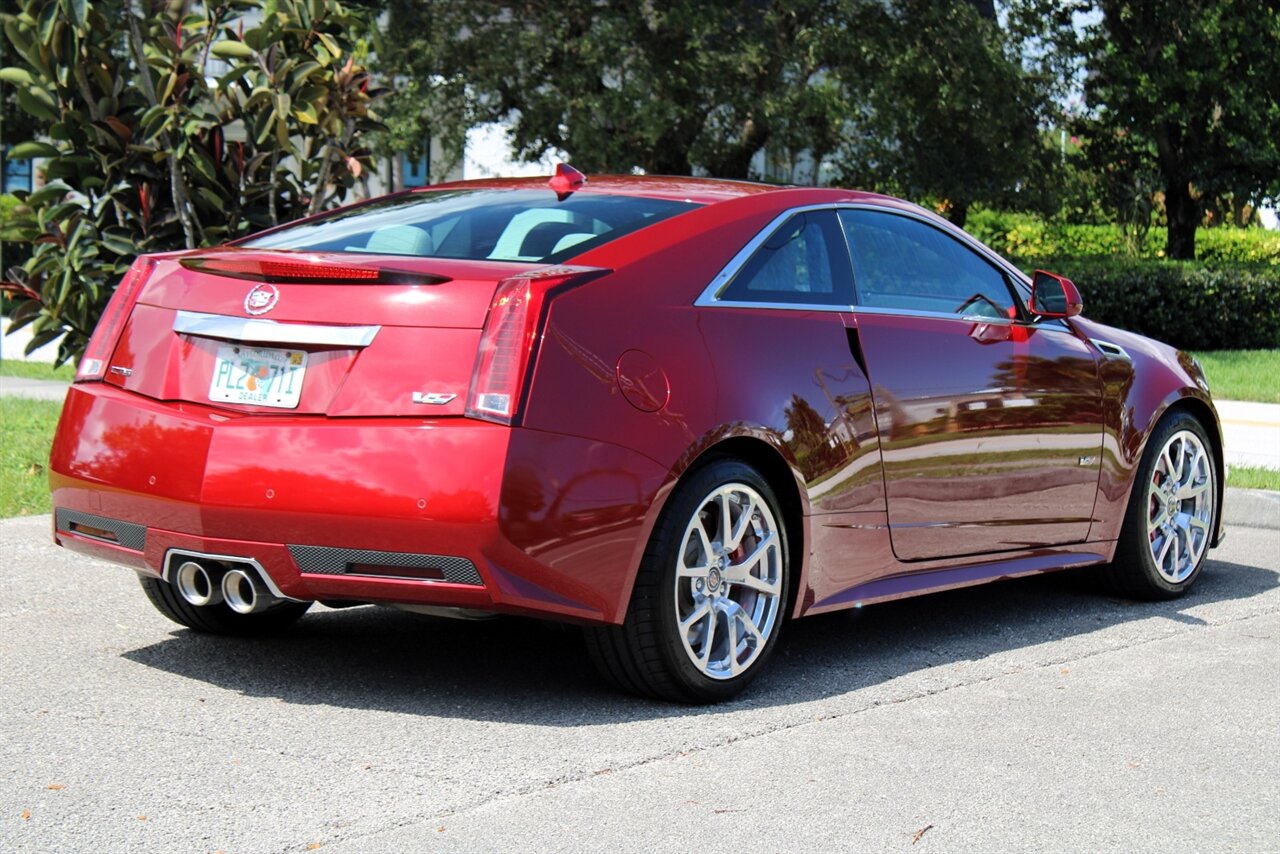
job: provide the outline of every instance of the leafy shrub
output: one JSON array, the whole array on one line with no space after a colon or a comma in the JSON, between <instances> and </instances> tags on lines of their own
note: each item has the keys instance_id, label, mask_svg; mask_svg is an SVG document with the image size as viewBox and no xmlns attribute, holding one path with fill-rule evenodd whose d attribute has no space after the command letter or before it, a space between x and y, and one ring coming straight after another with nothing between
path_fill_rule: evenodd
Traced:
<instances>
[{"instance_id":1,"label":"leafy shrub","mask_svg":"<svg viewBox=\"0 0 1280 854\"><path fill-rule=\"evenodd\" d=\"M1264 264L1274 267L1280 267L1280 232L1254 228L1243 229L1237 228L1220 227L1200 230L1197 236L1197 258L1204 262L1253 263Z\"/></svg>"},{"instance_id":2,"label":"leafy shrub","mask_svg":"<svg viewBox=\"0 0 1280 854\"><path fill-rule=\"evenodd\" d=\"M336 204L370 167L364 132L379 127L372 114L370 76L357 60L369 20L334 0L225 0L200 4L79 0L22 0L0 17L14 66L0 68L0 80L13 86L18 106L48 129L43 138L15 141L10 158L40 158L48 184L34 193L15 193L21 203L5 224L6 239L20 239L32 246L30 258L3 273L4 284L20 298L12 314L14 326L32 325L31 350L61 337L58 362L78 357L114 288L136 254L216 244Z\"/></svg>"},{"instance_id":3,"label":"leafy shrub","mask_svg":"<svg viewBox=\"0 0 1280 854\"><path fill-rule=\"evenodd\" d=\"M1083 294L1086 317L1152 337L1184 349L1203 350L1280 347L1280 269L1266 265L1224 267L1196 263L1096 257L1019 258L1022 270L1047 269L1073 279Z\"/></svg>"},{"instance_id":4,"label":"leafy shrub","mask_svg":"<svg viewBox=\"0 0 1280 854\"><path fill-rule=\"evenodd\" d=\"M21 205L20 199L11 194L1 194L0 199L0 281L3 280L3 271L9 267L24 263L31 255L30 246L24 242L14 239L14 234L11 230L11 224L19 218L18 209ZM13 307L13 302L8 293L0 290L0 316L8 317Z\"/></svg>"},{"instance_id":5,"label":"leafy shrub","mask_svg":"<svg viewBox=\"0 0 1280 854\"><path fill-rule=\"evenodd\" d=\"M1031 215L987 210L971 213L966 222L966 230L1001 254L1012 257L1022 257L1127 255L1151 259L1163 258L1166 242L1166 228L1152 227L1143 235L1130 234L1118 225L1098 225L1051 223ZM1280 232L1256 228L1215 227L1198 230L1196 245L1198 260L1213 264L1259 264L1280 267Z\"/></svg>"}]
</instances>

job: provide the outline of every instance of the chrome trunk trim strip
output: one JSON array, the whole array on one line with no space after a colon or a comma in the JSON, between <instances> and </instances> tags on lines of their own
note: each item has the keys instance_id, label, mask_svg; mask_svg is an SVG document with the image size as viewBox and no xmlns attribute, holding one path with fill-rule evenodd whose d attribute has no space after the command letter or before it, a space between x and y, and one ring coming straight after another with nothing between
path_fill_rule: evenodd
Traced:
<instances>
[{"instance_id":1,"label":"chrome trunk trim strip","mask_svg":"<svg viewBox=\"0 0 1280 854\"><path fill-rule=\"evenodd\" d=\"M306 345L323 345L347 347L365 347L371 344L381 326L343 326L285 323L259 318L244 318L178 310L172 327L175 332L230 341Z\"/></svg>"}]
</instances>

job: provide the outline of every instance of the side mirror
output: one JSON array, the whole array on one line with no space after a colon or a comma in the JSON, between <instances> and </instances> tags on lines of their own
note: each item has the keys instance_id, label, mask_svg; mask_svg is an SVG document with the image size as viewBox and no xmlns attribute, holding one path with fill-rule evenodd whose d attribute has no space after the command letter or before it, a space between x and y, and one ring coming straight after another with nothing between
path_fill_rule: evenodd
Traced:
<instances>
[{"instance_id":1,"label":"side mirror","mask_svg":"<svg viewBox=\"0 0 1280 854\"><path fill-rule=\"evenodd\" d=\"M1072 281L1060 275L1042 270L1036 270L1033 277L1030 311L1035 315L1051 318L1063 318L1076 316L1082 312L1083 304L1079 291Z\"/></svg>"}]
</instances>

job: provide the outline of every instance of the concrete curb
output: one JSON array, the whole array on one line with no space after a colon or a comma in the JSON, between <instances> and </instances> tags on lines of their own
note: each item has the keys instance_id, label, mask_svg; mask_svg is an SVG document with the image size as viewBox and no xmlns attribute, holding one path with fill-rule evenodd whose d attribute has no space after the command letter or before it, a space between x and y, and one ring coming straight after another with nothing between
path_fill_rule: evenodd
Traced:
<instances>
[{"instance_id":1,"label":"concrete curb","mask_svg":"<svg viewBox=\"0 0 1280 854\"><path fill-rule=\"evenodd\" d=\"M1225 492L1223 512L1225 524L1275 530L1280 530L1280 492L1266 490L1246 489L1228 487Z\"/></svg>"},{"instance_id":2,"label":"concrete curb","mask_svg":"<svg viewBox=\"0 0 1280 854\"><path fill-rule=\"evenodd\" d=\"M1224 502L1224 523L1230 525L1280 530L1280 492L1275 491L1227 487ZM56 401L62 401L70 384L58 381L48 381L10 377L0 377L0 396L23 397ZM1228 464L1239 464L1230 459Z\"/></svg>"},{"instance_id":3,"label":"concrete curb","mask_svg":"<svg viewBox=\"0 0 1280 854\"><path fill-rule=\"evenodd\" d=\"M19 397L60 402L64 400L70 383L60 381L42 380L8 376L0 376L0 397Z\"/></svg>"}]
</instances>

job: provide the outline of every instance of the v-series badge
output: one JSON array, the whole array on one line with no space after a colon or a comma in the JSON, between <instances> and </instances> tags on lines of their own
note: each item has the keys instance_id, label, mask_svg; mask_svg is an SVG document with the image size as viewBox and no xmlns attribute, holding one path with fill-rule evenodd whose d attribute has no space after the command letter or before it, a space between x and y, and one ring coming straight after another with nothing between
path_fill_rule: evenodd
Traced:
<instances>
[{"instance_id":1,"label":"v-series badge","mask_svg":"<svg viewBox=\"0 0 1280 854\"><path fill-rule=\"evenodd\" d=\"M427 393L416 391L412 395L413 402L417 404L440 405L444 405L454 400L458 395L450 393L431 392Z\"/></svg>"}]
</instances>

